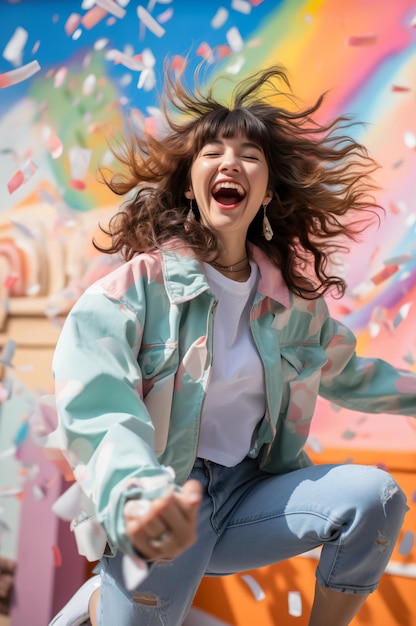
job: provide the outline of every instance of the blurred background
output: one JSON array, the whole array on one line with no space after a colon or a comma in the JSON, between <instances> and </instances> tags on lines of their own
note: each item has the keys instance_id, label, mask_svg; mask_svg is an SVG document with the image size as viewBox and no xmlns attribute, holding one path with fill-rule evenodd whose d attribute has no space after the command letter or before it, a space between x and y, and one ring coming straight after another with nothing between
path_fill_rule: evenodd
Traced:
<instances>
[{"instance_id":1,"label":"blurred background","mask_svg":"<svg viewBox=\"0 0 416 626\"><path fill-rule=\"evenodd\" d=\"M359 353L388 359L398 367L416 370L416 6L413 0L206 0L150 0L141 4L135 0L0 0L0 618L13 626L44 626L94 567L78 556L68 521L58 519L51 507L71 477L39 452L32 417L39 398L52 391L51 358L65 315L88 284L112 268L112 260L98 255L90 243L93 236L99 236L98 226L118 209L118 201L97 178L98 166L115 166L108 145L130 118L137 127L156 133L162 124L156 96L162 84L164 60L168 57L191 78L196 64L205 58L214 74L223 73L235 81L273 63L286 66L295 94L306 107L327 92L319 121L345 114L362 123L353 129L355 138L365 144L381 166L375 177L380 188L376 198L386 209L380 227L367 230L364 239L336 262L350 285L343 300L328 300L332 313L356 332ZM341 410L322 401L318 405L308 447L315 462L365 462L385 467L395 474L408 494L410 510L394 556L379 590L353 623L416 626L414 531L416 527L416 420L406 417L373 416ZM279 566L221 580L203 581L188 625L305 624L311 599L316 555L310 554Z\"/></svg>"}]
</instances>

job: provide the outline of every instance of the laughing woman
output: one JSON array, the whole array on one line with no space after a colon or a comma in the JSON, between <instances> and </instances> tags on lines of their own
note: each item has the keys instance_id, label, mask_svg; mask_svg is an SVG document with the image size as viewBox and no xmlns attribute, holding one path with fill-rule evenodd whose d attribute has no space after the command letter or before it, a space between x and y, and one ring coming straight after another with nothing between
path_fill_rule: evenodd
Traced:
<instances>
[{"instance_id":1,"label":"laughing woman","mask_svg":"<svg viewBox=\"0 0 416 626\"><path fill-rule=\"evenodd\" d=\"M100 626L179 626L184 620L203 575L220 576L273 564L322 546L309 626L343 626L349 624L367 597L376 588L391 555L407 509L404 494L389 474L379 468L354 465L312 465L304 450L318 394L343 407L366 412L416 415L416 374L395 369L384 360L358 357L353 333L330 316L324 296L331 292L341 297L347 285L332 271L331 254L345 249L381 211L372 195L371 176L376 166L363 147L348 135L350 121L340 118L321 126L314 119L323 99L307 109L295 109L285 70L274 66L237 85L226 103L215 98L215 84L203 91L196 75L193 90L182 77L168 71L162 104L167 126L159 137L131 133L118 157L126 169L105 179L110 189L127 199L108 226L109 246L103 252L123 254L126 263L87 289L68 316L55 352L54 370L60 427L67 443L67 455L79 485L106 536L107 548L100 564L100 587L87 607L92 584L67 605L52 623L71 626L89 619Z\"/></svg>"}]
</instances>

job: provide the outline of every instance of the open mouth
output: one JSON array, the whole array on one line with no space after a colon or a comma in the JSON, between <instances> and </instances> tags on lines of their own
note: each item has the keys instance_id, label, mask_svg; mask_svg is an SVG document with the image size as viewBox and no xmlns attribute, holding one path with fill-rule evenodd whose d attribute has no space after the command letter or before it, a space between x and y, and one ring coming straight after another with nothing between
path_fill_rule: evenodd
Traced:
<instances>
[{"instance_id":1,"label":"open mouth","mask_svg":"<svg viewBox=\"0 0 416 626\"><path fill-rule=\"evenodd\" d=\"M237 183L233 182L223 181L215 184L212 190L212 195L216 201L218 203L225 206L233 206L239 203L245 197L246 193L243 187Z\"/></svg>"}]
</instances>

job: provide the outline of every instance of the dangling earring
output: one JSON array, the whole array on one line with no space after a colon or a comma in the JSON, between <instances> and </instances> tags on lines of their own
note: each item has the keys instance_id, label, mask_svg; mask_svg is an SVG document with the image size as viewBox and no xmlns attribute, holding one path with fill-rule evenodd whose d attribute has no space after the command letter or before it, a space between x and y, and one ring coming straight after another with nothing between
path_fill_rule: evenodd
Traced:
<instances>
[{"instance_id":1,"label":"dangling earring","mask_svg":"<svg viewBox=\"0 0 416 626\"><path fill-rule=\"evenodd\" d=\"M187 214L187 221L190 222L195 221L195 214L193 210L193 206L192 199L189 200L190 207Z\"/></svg>"},{"instance_id":2,"label":"dangling earring","mask_svg":"<svg viewBox=\"0 0 416 626\"><path fill-rule=\"evenodd\" d=\"M266 214L267 204L264 204L263 207L264 211L263 220L263 235L267 241L270 241L273 237L274 234L268 218Z\"/></svg>"}]
</instances>

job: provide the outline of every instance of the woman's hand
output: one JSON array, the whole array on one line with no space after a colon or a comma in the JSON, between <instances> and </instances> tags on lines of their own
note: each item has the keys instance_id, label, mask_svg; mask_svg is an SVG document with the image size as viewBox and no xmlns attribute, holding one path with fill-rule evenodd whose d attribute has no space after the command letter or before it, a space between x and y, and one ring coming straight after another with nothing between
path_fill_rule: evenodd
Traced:
<instances>
[{"instance_id":1,"label":"woman's hand","mask_svg":"<svg viewBox=\"0 0 416 626\"><path fill-rule=\"evenodd\" d=\"M202 496L201 484L195 480L187 481L180 492L172 490L162 497L149 502L144 500L131 500L126 503L124 510L124 514L126 525L126 533L135 549L140 555L149 560L172 559L178 556L195 542L197 517Z\"/></svg>"}]
</instances>

